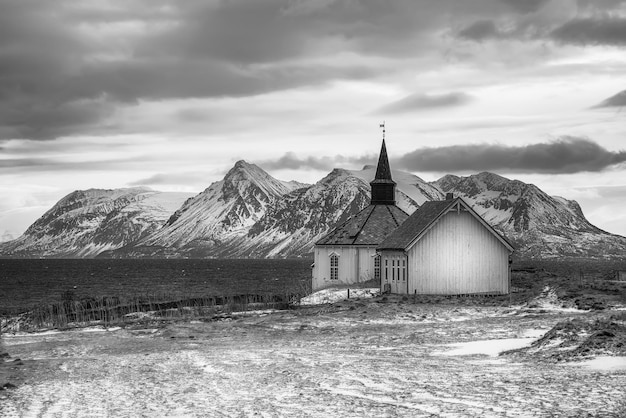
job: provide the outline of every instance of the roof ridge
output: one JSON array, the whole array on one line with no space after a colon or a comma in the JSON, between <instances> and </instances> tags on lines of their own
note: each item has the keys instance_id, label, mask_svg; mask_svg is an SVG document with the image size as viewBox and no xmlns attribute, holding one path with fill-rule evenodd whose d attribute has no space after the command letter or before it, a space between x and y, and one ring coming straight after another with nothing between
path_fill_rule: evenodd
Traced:
<instances>
[{"instance_id":1,"label":"roof ridge","mask_svg":"<svg viewBox=\"0 0 626 418\"><path fill-rule=\"evenodd\" d=\"M376 208L376 206L374 205L368 205L368 207L372 206L372 209L367 216L362 224L361 224L359 229L357 233L352 237L349 238L353 238L353 245L354 243L360 234L363 230L363 229L374 212Z\"/></svg>"},{"instance_id":2,"label":"roof ridge","mask_svg":"<svg viewBox=\"0 0 626 418\"><path fill-rule=\"evenodd\" d=\"M393 220L397 227L398 226L401 224L397 221L396 217L390 208L391 205L385 205L387 210L390 214Z\"/></svg>"}]
</instances>

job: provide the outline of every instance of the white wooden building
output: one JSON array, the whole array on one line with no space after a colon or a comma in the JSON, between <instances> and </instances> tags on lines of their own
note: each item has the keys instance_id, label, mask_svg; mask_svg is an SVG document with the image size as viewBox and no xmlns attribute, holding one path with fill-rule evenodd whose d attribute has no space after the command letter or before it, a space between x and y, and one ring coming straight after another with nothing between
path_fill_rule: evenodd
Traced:
<instances>
[{"instance_id":1,"label":"white wooden building","mask_svg":"<svg viewBox=\"0 0 626 418\"><path fill-rule=\"evenodd\" d=\"M462 198L453 198L450 194L445 201L436 201L426 202L380 244L377 249L381 259L381 290L404 294L436 294L447 295L470 294L507 294L510 290L510 256L513 251L512 245L483 219Z\"/></svg>"},{"instance_id":2,"label":"white wooden building","mask_svg":"<svg viewBox=\"0 0 626 418\"><path fill-rule=\"evenodd\" d=\"M373 279L380 279L380 259L376 251L377 246L394 230L410 216L395 205L395 188L396 184L392 179L384 139L382 145L375 177L371 183L371 202L367 207L334 229L315 244L314 249L314 261L312 275L312 287L314 291L326 287L364 282Z\"/></svg>"}]
</instances>

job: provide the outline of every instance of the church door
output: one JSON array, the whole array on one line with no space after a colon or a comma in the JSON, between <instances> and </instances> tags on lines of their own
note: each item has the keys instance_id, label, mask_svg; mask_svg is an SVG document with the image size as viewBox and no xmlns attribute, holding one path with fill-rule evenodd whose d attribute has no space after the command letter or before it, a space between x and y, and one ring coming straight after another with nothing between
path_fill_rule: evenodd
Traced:
<instances>
[{"instance_id":1,"label":"church door","mask_svg":"<svg viewBox=\"0 0 626 418\"><path fill-rule=\"evenodd\" d=\"M408 281L407 270L407 258L403 255L389 257L388 264L389 269L388 273L388 277L391 288L391 293L399 294L403 294L407 293L407 285Z\"/></svg>"}]
</instances>

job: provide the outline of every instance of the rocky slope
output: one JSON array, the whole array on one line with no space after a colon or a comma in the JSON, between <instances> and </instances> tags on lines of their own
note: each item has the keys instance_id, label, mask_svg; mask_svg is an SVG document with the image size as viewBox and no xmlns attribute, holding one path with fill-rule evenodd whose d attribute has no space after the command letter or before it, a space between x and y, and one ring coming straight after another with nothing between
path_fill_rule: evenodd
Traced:
<instances>
[{"instance_id":1,"label":"rocky slope","mask_svg":"<svg viewBox=\"0 0 626 418\"><path fill-rule=\"evenodd\" d=\"M73 192L63 198L32 225L18 239L0 244L0 254L5 256L26 257L93 257L106 250L118 248L150 235L158 229L185 200L191 196L189 193L163 193L144 188L114 189L113 190L93 189Z\"/></svg>"},{"instance_id":2,"label":"rocky slope","mask_svg":"<svg viewBox=\"0 0 626 418\"><path fill-rule=\"evenodd\" d=\"M533 184L527 184L517 180L510 180L492 173L484 172L479 174L463 177L448 175L433 183L445 193L450 192L462 197L482 216L492 225L510 239L515 245L517 254L529 258L590 257L599 258L618 258L626 255L626 238L615 234L611 234L596 227L587 220L577 202L559 197L548 195Z\"/></svg>"},{"instance_id":3,"label":"rocky slope","mask_svg":"<svg viewBox=\"0 0 626 418\"><path fill-rule=\"evenodd\" d=\"M255 256L254 249L243 240L252 226L264 215L267 207L274 204L284 195L303 185L296 182L283 182L274 178L257 166L241 160L225 175L224 179L214 183L201 193L188 200L177 210L172 215L162 228L146 238L137 240L133 244L113 253L102 254L103 256L118 257L244 257Z\"/></svg>"},{"instance_id":4,"label":"rocky slope","mask_svg":"<svg viewBox=\"0 0 626 418\"><path fill-rule=\"evenodd\" d=\"M351 170L335 169L323 179L311 187L295 191L287 195L275 205L269 208L267 212L251 230L245 240L256 243L255 247L261 249L260 253L269 257L296 255L304 255L311 252L313 244L336 225L342 223L351 215L356 213L369 204L370 194L369 181L375 177L375 166L367 166L360 170ZM426 200L439 199L443 196L440 191L412 174L394 171L392 175L397 183L396 198L398 206L406 212L411 213Z\"/></svg>"}]
</instances>

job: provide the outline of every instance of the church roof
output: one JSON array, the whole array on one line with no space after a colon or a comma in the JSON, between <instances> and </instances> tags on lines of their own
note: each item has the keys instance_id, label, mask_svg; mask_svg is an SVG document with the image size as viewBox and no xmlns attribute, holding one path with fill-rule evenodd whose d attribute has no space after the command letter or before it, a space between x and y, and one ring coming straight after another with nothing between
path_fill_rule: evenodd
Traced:
<instances>
[{"instance_id":1,"label":"church roof","mask_svg":"<svg viewBox=\"0 0 626 418\"><path fill-rule=\"evenodd\" d=\"M395 205L369 205L340 225L318 241L315 245L377 245L381 243L389 233L395 229L407 219L409 215Z\"/></svg>"},{"instance_id":2,"label":"church roof","mask_svg":"<svg viewBox=\"0 0 626 418\"><path fill-rule=\"evenodd\" d=\"M377 248L377 250L407 250L413 243L418 241L439 219L458 204L471 214L511 251L513 251L513 246L500 234L479 215L461 198L456 198L452 199L439 201L427 201L419 208L404 222L388 236Z\"/></svg>"}]
</instances>

